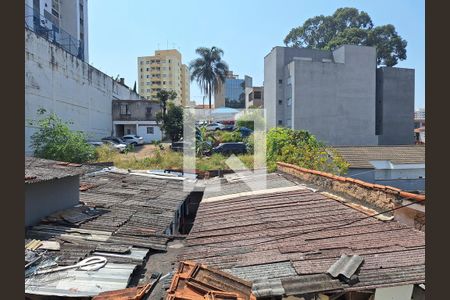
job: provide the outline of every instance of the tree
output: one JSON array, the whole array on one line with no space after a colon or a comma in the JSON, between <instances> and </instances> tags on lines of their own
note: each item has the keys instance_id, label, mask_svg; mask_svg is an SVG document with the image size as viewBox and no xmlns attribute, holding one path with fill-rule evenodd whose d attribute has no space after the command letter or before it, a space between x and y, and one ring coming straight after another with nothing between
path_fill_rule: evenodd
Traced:
<instances>
[{"instance_id":1,"label":"tree","mask_svg":"<svg viewBox=\"0 0 450 300\"><path fill-rule=\"evenodd\" d=\"M199 57L190 62L189 68L191 72L191 79L192 81L196 80L200 88L209 98L209 107L211 110L211 104L212 92L218 93L221 84L225 83L226 74L228 71L228 66L226 62L221 59L224 53L222 49L213 46L212 48L200 47L196 49L196 53L201 57Z\"/></svg>"},{"instance_id":2,"label":"tree","mask_svg":"<svg viewBox=\"0 0 450 300\"><path fill-rule=\"evenodd\" d=\"M179 106L175 106L173 103L169 103L168 106L167 114L164 116L161 115L160 118L162 118L162 125L161 127L166 135L173 141L178 141L182 137L183 133L183 108Z\"/></svg>"},{"instance_id":3,"label":"tree","mask_svg":"<svg viewBox=\"0 0 450 300\"><path fill-rule=\"evenodd\" d=\"M338 8L331 16L326 16L322 15L307 19L301 26L292 29L284 40L285 45L295 47L313 48L318 49L333 50L342 45L349 44L369 46L374 46L377 50L377 65L393 66L397 64L399 60L405 60L407 41L401 38L396 31L394 26L390 24L381 26L374 27L372 20L368 14L355 8Z\"/></svg>"},{"instance_id":4,"label":"tree","mask_svg":"<svg viewBox=\"0 0 450 300\"><path fill-rule=\"evenodd\" d=\"M162 116L164 117L166 114L167 108L167 104L168 100L173 100L177 97L177 93L175 91L169 90L165 90L163 89L159 91L158 90L157 97L159 99L161 108L162 110Z\"/></svg>"},{"instance_id":5,"label":"tree","mask_svg":"<svg viewBox=\"0 0 450 300\"><path fill-rule=\"evenodd\" d=\"M77 163L83 163L94 159L96 154L95 148L87 143L85 134L78 131L73 131L69 129L69 122L63 122L56 114L52 113L36 121L29 121L33 125L37 125L38 129L31 137L31 145L34 151L34 156L42 158ZM37 114L42 116L46 113L45 109L39 109Z\"/></svg>"},{"instance_id":6,"label":"tree","mask_svg":"<svg viewBox=\"0 0 450 300\"><path fill-rule=\"evenodd\" d=\"M288 128L279 127L270 129L267 135L267 160L269 169L273 171L276 167L276 162L284 162L294 164L305 168L328 172L336 174L345 174L348 169L349 164L335 151L331 147L327 147L308 132L303 130L293 130Z\"/></svg>"}]
</instances>

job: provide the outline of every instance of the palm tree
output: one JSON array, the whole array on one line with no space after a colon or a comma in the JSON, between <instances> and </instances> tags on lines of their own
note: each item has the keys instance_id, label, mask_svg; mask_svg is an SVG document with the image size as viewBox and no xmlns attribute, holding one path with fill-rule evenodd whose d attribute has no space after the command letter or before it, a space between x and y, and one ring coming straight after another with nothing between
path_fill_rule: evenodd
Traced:
<instances>
[{"instance_id":1,"label":"palm tree","mask_svg":"<svg viewBox=\"0 0 450 300\"><path fill-rule=\"evenodd\" d=\"M209 107L211 110L211 104L212 92L218 93L221 84L225 83L226 74L228 71L228 66L226 62L221 59L224 53L222 49L213 46L212 48L200 47L196 49L196 53L201 57L199 57L190 62L189 68L191 72L191 81L196 80L200 88L209 98Z\"/></svg>"}]
</instances>

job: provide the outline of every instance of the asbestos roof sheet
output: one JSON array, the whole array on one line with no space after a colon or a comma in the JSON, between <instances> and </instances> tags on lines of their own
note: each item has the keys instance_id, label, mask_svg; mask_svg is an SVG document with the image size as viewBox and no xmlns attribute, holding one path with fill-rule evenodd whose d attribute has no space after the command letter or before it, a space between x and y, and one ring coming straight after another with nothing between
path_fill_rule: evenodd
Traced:
<instances>
[{"instance_id":1,"label":"asbestos roof sheet","mask_svg":"<svg viewBox=\"0 0 450 300\"><path fill-rule=\"evenodd\" d=\"M32 157L25 157L25 184L36 183L51 180L80 175L94 169L93 167L79 164L63 162L56 161Z\"/></svg>"},{"instance_id":2,"label":"asbestos roof sheet","mask_svg":"<svg viewBox=\"0 0 450 300\"><path fill-rule=\"evenodd\" d=\"M332 277L336 278L340 275L344 276L348 279L352 278L351 277L357 270L363 261L364 259L361 257L357 255L347 255L343 254L327 271L327 273L331 275Z\"/></svg>"},{"instance_id":3,"label":"asbestos roof sheet","mask_svg":"<svg viewBox=\"0 0 450 300\"><path fill-rule=\"evenodd\" d=\"M307 189L301 190L239 197L213 202L201 202L194 225L187 239L179 260L191 260L230 272L248 280L264 279L255 275L255 270L273 267L274 271L272 277L270 271L261 272L268 279L285 278L285 275L306 280L313 275L325 275L323 279L323 290L340 289L363 290L369 288L425 282L425 233L395 221L380 221L324 195ZM326 272L343 254L361 256L364 260L358 272L360 282L350 286L346 284L338 285ZM308 290L320 290L320 286L304 288ZM280 269L286 270L286 273L276 271ZM289 263L289 267L279 266Z\"/></svg>"},{"instance_id":4,"label":"asbestos roof sheet","mask_svg":"<svg viewBox=\"0 0 450 300\"><path fill-rule=\"evenodd\" d=\"M350 165L350 168L374 168L370 161L380 160L385 161L390 161L395 164L421 164L425 163L425 146L421 145L404 145L400 146L347 146L349 147L341 146L332 148L337 151Z\"/></svg>"}]
</instances>

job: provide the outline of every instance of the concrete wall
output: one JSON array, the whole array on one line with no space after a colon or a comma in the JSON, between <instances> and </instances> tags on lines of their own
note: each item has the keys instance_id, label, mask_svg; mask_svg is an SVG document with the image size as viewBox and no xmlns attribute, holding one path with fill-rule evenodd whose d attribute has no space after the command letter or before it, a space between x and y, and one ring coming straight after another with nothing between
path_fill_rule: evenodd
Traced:
<instances>
[{"instance_id":1,"label":"concrete wall","mask_svg":"<svg viewBox=\"0 0 450 300\"><path fill-rule=\"evenodd\" d=\"M331 61L318 61L313 59L312 61L294 59L289 65L292 84L292 107L291 115L293 129L304 129L315 135L318 139L330 145L376 145L378 140L375 134L375 99L376 53L374 48L370 47L344 46L338 50L344 50L345 63L335 63Z\"/></svg>"},{"instance_id":2,"label":"concrete wall","mask_svg":"<svg viewBox=\"0 0 450 300\"><path fill-rule=\"evenodd\" d=\"M44 39L29 30L25 30L25 120L36 120L38 117L36 112L38 108L44 108L49 112L53 112L66 121L72 121L71 129L84 131L90 139L98 139L112 134L112 119L111 115L113 99L140 99L140 96L125 86L113 80L112 78ZM25 152L29 154L33 151L30 147L30 138L36 128L25 122Z\"/></svg>"},{"instance_id":3,"label":"concrete wall","mask_svg":"<svg viewBox=\"0 0 450 300\"><path fill-rule=\"evenodd\" d=\"M112 119L115 121L125 120L134 121L156 121L156 115L161 109L159 103L151 102L148 100L112 100ZM121 115L121 105L128 105L129 115ZM151 108L151 114L147 114L147 108Z\"/></svg>"},{"instance_id":4,"label":"concrete wall","mask_svg":"<svg viewBox=\"0 0 450 300\"><path fill-rule=\"evenodd\" d=\"M391 145L414 144L414 79L415 73L413 69L395 68L389 67L377 68L377 133L379 133L379 145Z\"/></svg>"},{"instance_id":5,"label":"concrete wall","mask_svg":"<svg viewBox=\"0 0 450 300\"><path fill-rule=\"evenodd\" d=\"M55 212L72 207L79 204L79 175L59 179L30 184L25 184L25 226L33 225L39 222L43 218Z\"/></svg>"}]
</instances>

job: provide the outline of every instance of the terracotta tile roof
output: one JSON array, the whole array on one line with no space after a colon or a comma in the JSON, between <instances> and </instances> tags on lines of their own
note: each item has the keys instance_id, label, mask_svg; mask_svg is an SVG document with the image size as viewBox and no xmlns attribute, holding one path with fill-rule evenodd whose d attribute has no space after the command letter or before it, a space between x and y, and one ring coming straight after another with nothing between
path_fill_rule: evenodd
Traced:
<instances>
[{"instance_id":1,"label":"terracotta tile roof","mask_svg":"<svg viewBox=\"0 0 450 300\"><path fill-rule=\"evenodd\" d=\"M351 146L333 147L350 165L350 168L373 168L369 161L376 160L388 160L395 164L412 164L425 163L425 146L417 145L407 145L403 146Z\"/></svg>"},{"instance_id":2,"label":"terracotta tile roof","mask_svg":"<svg viewBox=\"0 0 450 300\"><path fill-rule=\"evenodd\" d=\"M254 270L274 267L281 272L264 272L266 279L289 278L308 278L325 274L330 267L344 254L361 256L364 260L358 273L360 282L353 285L342 283L341 290L361 290L382 287L421 283L425 283L425 240L424 233L406 225L393 221L380 221L324 195L307 189L294 191L238 197L214 202L202 202L198 210L195 223L186 241L186 245L179 259L190 260L233 273L248 281L261 280L260 272ZM332 282L331 277L329 282L323 282L322 290L335 289L339 286Z\"/></svg>"}]
</instances>

